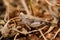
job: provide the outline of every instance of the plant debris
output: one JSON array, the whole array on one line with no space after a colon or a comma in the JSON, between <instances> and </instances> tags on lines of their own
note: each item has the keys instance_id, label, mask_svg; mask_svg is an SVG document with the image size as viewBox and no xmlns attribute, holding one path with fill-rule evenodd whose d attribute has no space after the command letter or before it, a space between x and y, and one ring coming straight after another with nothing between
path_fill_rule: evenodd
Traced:
<instances>
[{"instance_id":1,"label":"plant debris","mask_svg":"<svg viewBox=\"0 0 60 40\"><path fill-rule=\"evenodd\" d=\"M60 0L0 0L0 40L60 40Z\"/></svg>"}]
</instances>

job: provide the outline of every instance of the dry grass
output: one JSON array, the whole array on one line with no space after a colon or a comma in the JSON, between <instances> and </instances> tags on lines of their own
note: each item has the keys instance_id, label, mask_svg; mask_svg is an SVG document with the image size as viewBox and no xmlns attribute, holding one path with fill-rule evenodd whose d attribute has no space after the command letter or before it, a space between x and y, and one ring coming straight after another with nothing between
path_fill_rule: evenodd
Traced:
<instances>
[{"instance_id":1,"label":"dry grass","mask_svg":"<svg viewBox=\"0 0 60 40\"><path fill-rule=\"evenodd\" d=\"M4 5L6 6L6 10L3 23L0 22L1 26L2 24L3 26L0 30L0 31L2 35L0 38L0 40L2 40L4 38L10 37L8 38L13 37L13 39L11 40L29 40L27 39L32 38L28 36L36 35L36 37L34 38L38 38L36 40L40 40L38 39L45 40L52 40L56 38L57 38L57 36L60 31L60 25L59 27L60 23L60 20L59 22L60 19L58 18L60 18L59 14L60 16L60 11L58 10L60 10L59 7L60 9L60 5L58 1L60 0L3 0ZM54 29L55 27L57 30L58 31L53 31ZM35 40L35 39L29 39L31 40ZM45 31L42 31L43 30ZM18 37L19 36L21 37ZM25 39L22 39L23 38Z\"/></svg>"}]
</instances>

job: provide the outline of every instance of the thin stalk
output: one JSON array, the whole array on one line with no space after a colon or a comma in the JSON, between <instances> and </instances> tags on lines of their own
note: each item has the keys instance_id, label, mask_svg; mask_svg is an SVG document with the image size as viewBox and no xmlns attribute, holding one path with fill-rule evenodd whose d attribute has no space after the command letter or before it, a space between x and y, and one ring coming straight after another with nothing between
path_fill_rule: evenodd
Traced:
<instances>
[{"instance_id":1,"label":"thin stalk","mask_svg":"<svg viewBox=\"0 0 60 40\"><path fill-rule=\"evenodd\" d=\"M21 2L27 14L27 15L31 15L31 14L26 4L25 0L21 0Z\"/></svg>"},{"instance_id":2,"label":"thin stalk","mask_svg":"<svg viewBox=\"0 0 60 40\"><path fill-rule=\"evenodd\" d=\"M30 6L32 13L33 16L34 14L34 12L32 4L32 0L30 0Z\"/></svg>"}]
</instances>

